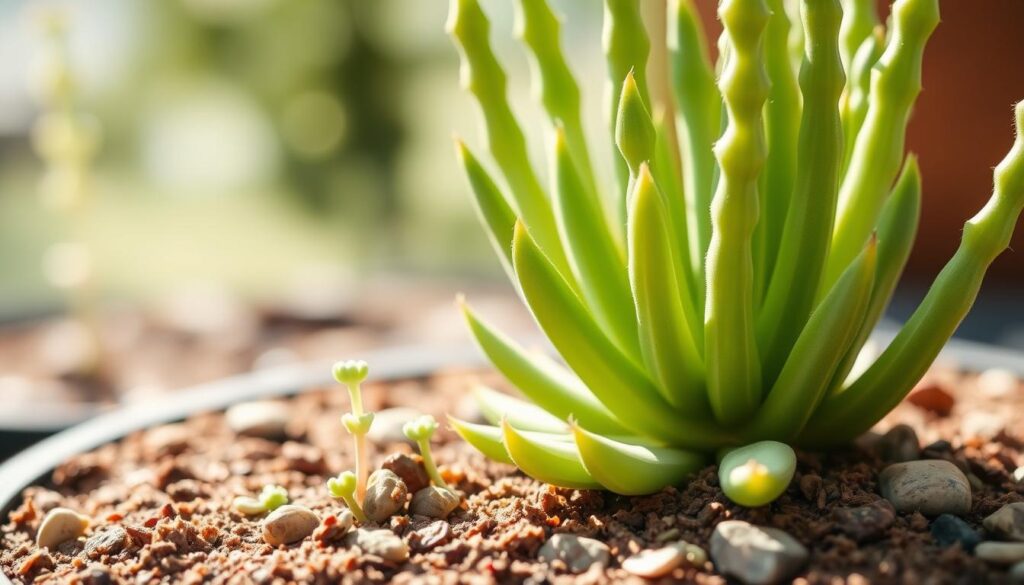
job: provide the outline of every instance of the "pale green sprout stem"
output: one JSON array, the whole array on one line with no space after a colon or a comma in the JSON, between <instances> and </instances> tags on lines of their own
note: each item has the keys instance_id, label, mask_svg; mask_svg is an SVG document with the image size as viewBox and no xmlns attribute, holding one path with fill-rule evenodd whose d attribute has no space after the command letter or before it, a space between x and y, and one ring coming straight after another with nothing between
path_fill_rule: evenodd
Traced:
<instances>
[{"instance_id":1,"label":"pale green sprout stem","mask_svg":"<svg viewBox=\"0 0 1024 585\"><path fill-rule=\"evenodd\" d=\"M406 437L418 445L425 469L435 485L445 489L450 489L438 470L432 455L430 441L439 425L431 415L423 415L403 425L403 431Z\"/></svg>"},{"instance_id":2,"label":"pale green sprout stem","mask_svg":"<svg viewBox=\"0 0 1024 585\"><path fill-rule=\"evenodd\" d=\"M783 443L766 440L732 450L726 453L719 464L719 483L726 496L732 501L743 506L754 507L764 506L778 498L788 487L794 475L796 467L796 456L792 448Z\"/></svg>"},{"instance_id":3,"label":"pale green sprout stem","mask_svg":"<svg viewBox=\"0 0 1024 585\"><path fill-rule=\"evenodd\" d=\"M341 499L345 501L354 516L359 522L363 523L367 522L367 518L356 496L357 480L356 475L350 471L344 471L335 478L330 478L327 483L328 491L333 497Z\"/></svg>"},{"instance_id":4,"label":"pale green sprout stem","mask_svg":"<svg viewBox=\"0 0 1024 585\"><path fill-rule=\"evenodd\" d=\"M373 413L364 412L360 386L368 374L368 366L366 362L359 360L351 360L336 363L333 368L333 375L336 380L347 387L350 397L352 412L342 415L342 424L353 438L353 442L355 458L356 493L360 499L365 495L366 485L369 473L369 454L366 436L372 424L374 417Z\"/></svg>"}]
</instances>

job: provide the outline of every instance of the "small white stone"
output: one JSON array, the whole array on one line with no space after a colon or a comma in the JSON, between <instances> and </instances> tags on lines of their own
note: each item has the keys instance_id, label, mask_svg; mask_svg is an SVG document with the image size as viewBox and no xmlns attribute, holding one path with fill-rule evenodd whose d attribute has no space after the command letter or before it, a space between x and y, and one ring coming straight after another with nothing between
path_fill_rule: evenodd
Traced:
<instances>
[{"instance_id":1,"label":"small white stone","mask_svg":"<svg viewBox=\"0 0 1024 585\"><path fill-rule=\"evenodd\" d=\"M624 560L621 568L632 574L646 578L657 578L666 575L685 562L695 566L703 565L706 560L706 554L700 547L684 542L677 542L662 548L644 550Z\"/></svg>"},{"instance_id":2,"label":"small white stone","mask_svg":"<svg viewBox=\"0 0 1024 585\"><path fill-rule=\"evenodd\" d=\"M446 518L457 508L461 501L460 496L453 491L435 486L429 486L416 492L410 505L410 513L440 519Z\"/></svg>"},{"instance_id":3,"label":"small white stone","mask_svg":"<svg viewBox=\"0 0 1024 585\"><path fill-rule=\"evenodd\" d=\"M1024 561L1024 543L1016 542L989 542L981 542L975 549L975 554L978 558L994 564L1009 565Z\"/></svg>"},{"instance_id":4,"label":"small white stone","mask_svg":"<svg viewBox=\"0 0 1024 585\"><path fill-rule=\"evenodd\" d=\"M37 533L36 543L38 547L53 549L64 542L76 539L84 534L89 525L89 519L68 508L59 507L51 510L44 518Z\"/></svg>"},{"instance_id":5,"label":"small white stone","mask_svg":"<svg viewBox=\"0 0 1024 585\"><path fill-rule=\"evenodd\" d=\"M232 406L226 411L225 416L228 425L236 434L269 439L278 439L284 437L286 428L290 418L289 406L279 401L261 401L242 402Z\"/></svg>"},{"instance_id":6,"label":"small white stone","mask_svg":"<svg viewBox=\"0 0 1024 585\"><path fill-rule=\"evenodd\" d=\"M805 565L809 555L807 549L786 532L775 528L755 526L743 521L729 520L717 524L710 542L710 553L716 567L721 573L732 576L749 585L772 585L791 578Z\"/></svg>"},{"instance_id":7,"label":"small white stone","mask_svg":"<svg viewBox=\"0 0 1024 585\"><path fill-rule=\"evenodd\" d=\"M592 566L597 566L602 569L608 565L610 554L609 547L603 543L594 539L560 533L552 536L541 548L538 553L539 559L549 563L557 559L565 563L569 570L573 573L581 573L587 571Z\"/></svg>"},{"instance_id":8,"label":"small white stone","mask_svg":"<svg viewBox=\"0 0 1024 585\"><path fill-rule=\"evenodd\" d=\"M982 393L990 397L997 398L1001 398L1009 396L1015 393L1019 387L1020 381L1016 374L1009 370L1001 368L993 368L984 371L979 376L977 380L978 386Z\"/></svg>"},{"instance_id":9,"label":"small white stone","mask_svg":"<svg viewBox=\"0 0 1024 585\"><path fill-rule=\"evenodd\" d=\"M273 546L290 544L302 540L311 534L320 525L320 518L311 510L302 506L294 505L282 505L264 519L262 533L265 542Z\"/></svg>"},{"instance_id":10,"label":"small white stone","mask_svg":"<svg viewBox=\"0 0 1024 585\"><path fill-rule=\"evenodd\" d=\"M1013 477L1015 481L1020 482L1024 482L1024 466L1019 466L1013 473Z\"/></svg>"},{"instance_id":11,"label":"small white stone","mask_svg":"<svg viewBox=\"0 0 1024 585\"><path fill-rule=\"evenodd\" d=\"M409 547L404 541L389 530L384 529L370 530L360 528L348 536L349 544L357 546L366 554L377 556L387 561L394 562L403 562L409 558Z\"/></svg>"},{"instance_id":12,"label":"small white stone","mask_svg":"<svg viewBox=\"0 0 1024 585\"><path fill-rule=\"evenodd\" d=\"M375 412L373 422L367 435L368 440L377 445L402 442L411 443L404 434L403 429L404 424L423 415L418 410L406 407L394 407Z\"/></svg>"}]
</instances>

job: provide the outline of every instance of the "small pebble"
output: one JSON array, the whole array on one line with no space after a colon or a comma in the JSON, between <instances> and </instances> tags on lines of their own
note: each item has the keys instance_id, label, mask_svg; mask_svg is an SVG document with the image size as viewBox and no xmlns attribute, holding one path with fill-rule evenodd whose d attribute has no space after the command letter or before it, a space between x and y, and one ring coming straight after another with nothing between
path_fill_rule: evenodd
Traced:
<instances>
[{"instance_id":1,"label":"small pebble","mask_svg":"<svg viewBox=\"0 0 1024 585\"><path fill-rule=\"evenodd\" d=\"M552 536L540 549L537 557L544 562L550 563L556 560L563 562L571 573L581 573L587 571L592 566L597 566L602 569L608 566L610 555L610 550L608 546L598 540L569 534L560 533Z\"/></svg>"},{"instance_id":2,"label":"small pebble","mask_svg":"<svg viewBox=\"0 0 1024 585\"><path fill-rule=\"evenodd\" d=\"M877 447L880 457L885 461L893 463L899 463L917 460L920 455L920 444L916 433L912 427L904 424L895 426L885 433L878 443Z\"/></svg>"},{"instance_id":3,"label":"small pebble","mask_svg":"<svg viewBox=\"0 0 1024 585\"><path fill-rule=\"evenodd\" d=\"M887 467L881 472L879 479L881 495L892 503L897 512L909 512L918 511L927 516L937 516L944 513L963 515L971 510L971 489L969 481L962 471L950 462L942 460L922 460L894 464Z\"/></svg>"},{"instance_id":4,"label":"small pebble","mask_svg":"<svg viewBox=\"0 0 1024 585\"><path fill-rule=\"evenodd\" d=\"M405 504L408 493L405 483L392 471L385 469L378 469L371 474L368 481L366 493L363 503L363 508L367 518L375 522L382 522L400 511Z\"/></svg>"},{"instance_id":5,"label":"small pebble","mask_svg":"<svg viewBox=\"0 0 1024 585\"><path fill-rule=\"evenodd\" d=\"M84 534L89 525L89 519L68 508L53 508L44 518L37 532L36 543L38 547L54 549L63 542L76 539Z\"/></svg>"},{"instance_id":6,"label":"small pebble","mask_svg":"<svg viewBox=\"0 0 1024 585\"><path fill-rule=\"evenodd\" d=\"M423 465L421 456L417 454L410 455L402 453L394 453L386 458L381 465L382 469L387 469L399 476L406 485L410 493L415 493L424 488L430 485L429 477Z\"/></svg>"},{"instance_id":7,"label":"small pebble","mask_svg":"<svg viewBox=\"0 0 1024 585\"><path fill-rule=\"evenodd\" d=\"M116 525L108 529L97 533L86 540L83 549L84 554L89 557L94 559L105 555L111 555L119 553L126 545L128 541L128 535L124 528Z\"/></svg>"},{"instance_id":8,"label":"small pebble","mask_svg":"<svg viewBox=\"0 0 1024 585\"><path fill-rule=\"evenodd\" d=\"M346 509L335 515L330 515L323 520L321 524L313 533L313 538L322 543L333 543L341 541L349 532L354 523L354 518L350 510Z\"/></svg>"},{"instance_id":9,"label":"small pebble","mask_svg":"<svg viewBox=\"0 0 1024 585\"><path fill-rule=\"evenodd\" d=\"M451 541L453 537L451 526L445 521L438 520L422 528L413 531L410 537L410 541L415 549L419 551L426 551L445 544Z\"/></svg>"},{"instance_id":10,"label":"small pebble","mask_svg":"<svg viewBox=\"0 0 1024 585\"><path fill-rule=\"evenodd\" d=\"M1009 579L1012 584L1017 585L1024 584L1024 560L1014 565L1010 570L1008 574Z\"/></svg>"},{"instance_id":11,"label":"small pebble","mask_svg":"<svg viewBox=\"0 0 1024 585\"><path fill-rule=\"evenodd\" d=\"M837 527L840 531L859 543L865 542L882 536L895 520L895 511L892 505L887 501L883 499L867 505L851 508L834 508L833 515Z\"/></svg>"},{"instance_id":12,"label":"small pebble","mask_svg":"<svg viewBox=\"0 0 1024 585\"><path fill-rule=\"evenodd\" d=\"M1019 385L1019 378L1011 371L1000 368L993 368L984 371L979 376L977 380L978 386L982 393L990 397L1000 398L1009 396L1016 392Z\"/></svg>"},{"instance_id":13,"label":"small pebble","mask_svg":"<svg viewBox=\"0 0 1024 585\"><path fill-rule=\"evenodd\" d=\"M1014 542L1010 543L989 541L978 544L974 552L978 558L994 564L1010 565L1024 561L1024 543Z\"/></svg>"},{"instance_id":14,"label":"small pebble","mask_svg":"<svg viewBox=\"0 0 1024 585\"><path fill-rule=\"evenodd\" d=\"M942 514L933 521L930 527L930 532L937 543L943 547L949 547L959 543L963 550L970 552L982 541L981 535L962 519L950 514Z\"/></svg>"},{"instance_id":15,"label":"small pebble","mask_svg":"<svg viewBox=\"0 0 1024 585\"><path fill-rule=\"evenodd\" d=\"M290 418L289 406L279 401L260 400L240 403L232 406L225 412L225 418L228 425L236 434L273 440L284 438Z\"/></svg>"},{"instance_id":16,"label":"small pebble","mask_svg":"<svg viewBox=\"0 0 1024 585\"><path fill-rule=\"evenodd\" d=\"M265 542L273 546L285 545L297 542L304 539L311 534L320 525L320 519L312 510L298 505L289 504L281 506L266 517L262 523L262 534Z\"/></svg>"},{"instance_id":17,"label":"small pebble","mask_svg":"<svg viewBox=\"0 0 1024 585\"><path fill-rule=\"evenodd\" d=\"M384 529L370 530L360 528L348 536L348 544L358 546L366 554L377 556L389 562L401 562L407 560L409 556L409 547L404 541L389 530Z\"/></svg>"},{"instance_id":18,"label":"small pebble","mask_svg":"<svg viewBox=\"0 0 1024 585\"><path fill-rule=\"evenodd\" d=\"M931 412L941 417L945 417L949 415L955 405L955 400L953 396L941 386L933 383L927 383L921 385L910 393L907 399L910 403L926 411Z\"/></svg>"},{"instance_id":19,"label":"small pebble","mask_svg":"<svg viewBox=\"0 0 1024 585\"><path fill-rule=\"evenodd\" d=\"M993 412L975 411L971 411L964 415L961 422L961 435L967 439L975 438L990 439L998 435L1004 428L1006 423L1002 416Z\"/></svg>"},{"instance_id":20,"label":"small pebble","mask_svg":"<svg viewBox=\"0 0 1024 585\"><path fill-rule=\"evenodd\" d=\"M1024 466L1019 466L1013 473L1013 479L1018 482L1024 482Z\"/></svg>"},{"instance_id":21,"label":"small pebble","mask_svg":"<svg viewBox=\"0 0 1024 585\"><path fill-rule=\"evenodd\" d=\"M410 513L440 519L444 519L456 509L461 502L461 498L454 491L434 486L430 486L415 492L410 507Z\"/></svg>"},{"instance_id":22,"label":"small pebble","mask_svg":"<svg viewBox=\"0 0 1024 585\"><path fill-rule=\"evenodd\" d=\"M988 532L1000 538L1015 541L1024 541L1024 501L1005 505L994 513L984 519L983 526Z\"/></svg>"},{"instance_id":23,"label":"small pebble","mask_svg":"<svg viewBox=\"0 0 1024 585\"><path fill-rule=\"evenodd\" d=\"M404 433L403 428L404 424L423 415L418 410L406 407L395 407L385 409L375 412L373 422L367 435L368 440L375 444L382 445L390 443L411 443Z\"/></svg>"},{"instance_id":24,"label":"small pebble","mask_svg":"<svg viewBox=\"0 0 1024 585\"><path fill-rule=\"evenodd\" d=\"M786 532L775 528L755 526L740 520L726 520L717 525L710 541L710 553L716 567L721 573L735 577L747 585L772 585L791 578L806 564L809 554L807 549Z\"/></svg>"},{"instance_id":25,"label":"small pebble","mask_svg":"<svg viewBox=\"0 0 1024 585\"><path fill-rule=\"evenodd\" d=\"M678 542L662 548L644 550L628 558L622 562L622 568L632 574L646 578L657 578L666 575L685 562L695 566L699 566L706 562L706 555L700 547L684 542Z\"/></svg>"}]
</instances>

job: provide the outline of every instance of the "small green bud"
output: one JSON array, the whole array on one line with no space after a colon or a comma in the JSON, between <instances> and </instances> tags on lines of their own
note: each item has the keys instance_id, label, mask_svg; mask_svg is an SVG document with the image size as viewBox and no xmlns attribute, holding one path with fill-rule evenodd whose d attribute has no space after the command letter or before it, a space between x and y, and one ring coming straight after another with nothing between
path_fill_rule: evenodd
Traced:
<instances>
[{"instance_id":1,"label":"small green bud","mask_svg":"<svg viewBox=\"0 0 1024 585\"><path fill-rule=\"evenodd\" d=\"M351 413L344 413L341 418L343 425L351 435L364 435L368 433L374 419L374 414L371 412L360 415L356 415Z\"/></svg>"},{"instance_id":2,"label":"small green bud","mask_svg":"<svg viewBox=\"0 0 1024 585\"><path fill-rule=\"evenodd\" d=\"M339 498L345 498L351 496L355 491L357 483L356 475L350 471L344 471L335 478L328 479L328 488L332 496Z\"/></svg>"},{"instance_id":3,"label":"small green bud","mask_svg":"<svg viewBox=\"0 0 1024 585\"><path fill-rule=\"evenodd\" d=\"M430 415L421 415L415 419L404 424L403 429L404 434L410 440L418 443L430 440L438 427L436 420Z\"/></svg>"},{"instance_id":4,"label":"small green bud","mask_svg":"<svg viewBox=\"0 0 1024 585\"><path fill-rule=\"evenodd\" d=\"M289 502L289 496L287 490L281 486L277 485L268 485L263 488L258 498L260 502L268 511L272 511Z\"/></svg>"},{"instance_id":5,"label":"small green bud","mask_svg":"<svg viewBox=\"0 0 1024 585\"><path fill-rule=\"evenodd\" d=\"M365 380L368 374L368 365L365 361L359 360L348 360L335 363L333 367L333 374L335 379L340 383L348 385L352 385L359 384Z\"/></svg>"},{"instance_id":6,"label":"small green bud","mask_svg":"<svg viewBox=\"0 0 1024 585\"><path fill-rule=\"evenodd\" d=\"M785 444L775 441L765 440L729 451L722 459L719 468L719 478L721 487L728 498L738 504L749 507L764 506L778 498L786 489L792 480L796 467L796 455L792 448Z\"/></svg>"}]
</instances>

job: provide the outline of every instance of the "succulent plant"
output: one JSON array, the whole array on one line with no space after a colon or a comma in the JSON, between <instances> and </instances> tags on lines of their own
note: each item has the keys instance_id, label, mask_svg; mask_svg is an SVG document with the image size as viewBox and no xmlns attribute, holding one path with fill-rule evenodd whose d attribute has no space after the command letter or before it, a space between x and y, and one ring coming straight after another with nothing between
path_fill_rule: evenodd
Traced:
<instances>
[{"instance_id":1,"label":"succulent plant","mask_svg":"<svg viewBox=\"0 0 1024 585\"><path fill-rule=\"evenodd\" d=\"M668 7L671 92L657 103L646 81L649 46L637 0L605 0L603 40L608 66L606 101L616 178L611 185L599 183L581 123L579 89L560 48L560 21L544 0L518 0L517 31L530 56L536 92L548 120L550 188L545 189L530 162L525 137L506 98L507 78L489 44L489 23L477 0L451 0L448 28L462 54L461 80L481 107L488 150L504 181L496 182L480 160L458 139L456 147L483 224L511 279L565 365L520 347L463 304L466 320L482 351L527 400L479 387L476 392L491 426L451 419L457 432L491 458L512 463L539 480L563 486L643 495L679 482L717 453L756 443L721 460L727 496L747 505L760 505L777 496L793 472L786 444L821 450L851 441L892 409L919 380L970 308L990 262L1006 247L1024 202L1024 105L1016 105L1017 141L995 170L995 192L982 210L965 224L961 245L909 320L875 361L852 376L854 361L887 305L909 254L919 218L921 181L914 155L904 154L904 137L910 111L921 87L921 61L926 42L939 21L938 0L895 0L889 26L880 25L872 0L799 0L799 16L785 0L722 0L717 13L724 26L713 68L693 0L672 0Z\"/></svg>"}]
</instances>

